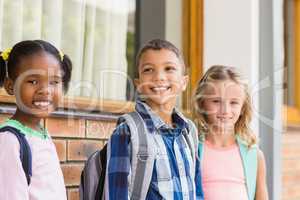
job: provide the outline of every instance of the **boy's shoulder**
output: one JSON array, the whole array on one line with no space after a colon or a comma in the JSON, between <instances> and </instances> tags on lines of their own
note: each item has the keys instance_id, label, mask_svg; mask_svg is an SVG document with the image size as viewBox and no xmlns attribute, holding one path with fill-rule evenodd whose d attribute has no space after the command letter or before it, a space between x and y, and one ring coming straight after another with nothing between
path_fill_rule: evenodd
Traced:
<instances>
[{"instance_id":1,"label":"boy's shoulder","mask_svg":"<svg viewBox=\"0 0 300 200\"><path fill-rule=\"evenodd\" d=\"M138 112L134 111L133 112L127 113L122 115L118 118L116 127L113 133L113 137L115 135L122 135L131 136L132 134L135 135L134 133L139 131L144 133L147 132L146 126L145 122Z\"/></svg>"}]
</instances>

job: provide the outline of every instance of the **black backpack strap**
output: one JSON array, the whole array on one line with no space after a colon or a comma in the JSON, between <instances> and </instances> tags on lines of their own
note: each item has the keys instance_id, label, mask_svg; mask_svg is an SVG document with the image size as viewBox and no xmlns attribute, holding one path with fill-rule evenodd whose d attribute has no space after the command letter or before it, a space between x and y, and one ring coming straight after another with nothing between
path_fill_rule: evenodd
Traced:
<instances>
[{"instance_id":1,"label":"black backpack strap","mask_svg":"<svg viewBox=\"0 0 300 200\"><path fill-rule=\"evenodd\" d=\"M22 164L23 169L26 176L27 181L28 185L30 184L32 173L32 156L30 147L26 139L24 134L22 133L17 129L13 127L7 126L0 128L0 132L9 132L15 135L17 138L19 142L20 146L20 157Z\"/></svg>"},{"instance_id":2,"label":"black backpack strap","mask_svg":"<svg viewBox=\"0 0 300 200\"><path fill-rule=\"evenodd\" d=\"M107 144L105 144L103 148L100 150L95 151L94 153L90 155L85 163L84 169L83 170L81 174L81 180L79 188L80 200L98 200L102 199L104 187L105 180L106 166L107 148Z\"/></svg>"},{"instance_id":3,"label":"black backpack strap","mask_svg":"<svg viewBox=\"0 0 300 200\"><path fill-rule=\"evenodd\" d=\"M107 158L107 144L105 144L105 145L102 149L100 153L100 160L101 164L103 167L100 174L99 182L97 188L95 197L97 199L95 200L102 199L104 187L105 181L106 168Z\"/></svg>"}]
</instances>

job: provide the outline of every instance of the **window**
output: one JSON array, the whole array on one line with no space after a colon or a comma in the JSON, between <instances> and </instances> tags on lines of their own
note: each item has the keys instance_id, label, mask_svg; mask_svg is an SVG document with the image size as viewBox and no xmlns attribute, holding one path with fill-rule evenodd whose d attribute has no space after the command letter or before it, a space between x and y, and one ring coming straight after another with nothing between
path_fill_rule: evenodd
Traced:
<instances>
[{"instance_id":1,"label":"window","mask_svg":"<svg viewBox=\"0 0 300 200\"><path fill-rule=\"evenodd\" d=\"M289 123L296 124L300 123L300 2L296 0L286 0L284 5L285 13L285 65L287 70L285 70L285 85L286 90L285 91L284 101L286 106L287 112L287 122Z\"/></svg>"},{"instance_id":2,"label":"window","mask_svg":"<svg viewBox=\"0 0 300 200\"><path fill-rule=\"evenodd\" d=\"M73 67L72 78L68 95L70 97L77 97L89 99L104 100L122 100L120 101L132 100L132 96L128 95L133 89L128 77L128 73L133 65L135 41L135 27L134 23L135 9L135 0L27 0L4 0L0 2L0 50L11 47L17 42L27 39L43 39L49 41L65 53L69 55L73 63Z\"/></svg>"},{"instance_id":3,"label":"window","mask_svg":"<svg viewBox=\"0 0 300 200\"><path fill-rule=\"evenodd\" d=\"M187 66L194 66L187 69L191 77L190 85L182 99L184 111L191 112L190 97L195 86L202 73L202 38L203 0L181 0L175 2L171 0L162 1L158 0L144 1L132 0L15 0L1 0L0 5L0 50L10 47L20 40L40 38L49 41L71 57L74 67L71 85L64 107L75 109L87 110L87 108L109 112L113 109L121 107L134 99L134 89L132 79L136 71L134 67L134 57L137 49L149 39L158 38L165 38L177 44L182 50L185 56ZM0 96L0 102L13 102L13 98L3 94L3 90ZM183 23L174 23L174 14L177 20L180 15ZM183 9L177 13L175 9ZM176 34L181 30L181 34ZM118 114L120 110L115 110Z\"/></svg>"}]
</instances>

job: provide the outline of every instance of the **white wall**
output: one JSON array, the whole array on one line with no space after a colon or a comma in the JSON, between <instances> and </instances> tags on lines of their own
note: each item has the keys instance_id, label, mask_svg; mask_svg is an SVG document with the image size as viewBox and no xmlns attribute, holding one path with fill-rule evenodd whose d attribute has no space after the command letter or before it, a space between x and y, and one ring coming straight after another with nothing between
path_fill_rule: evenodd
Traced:
<instances>
[{"instance_id":1,"label":"white wall","mask_svg":"<svg viewBox=\"0 0 300 200\"><path fill-rule=\"evenodd\" d=\"M205 71L210 65L220 64L234 66L238 67L242 73L249 82L249 84L253 93L254 110L258 110L258 82L259 73L258 75L259 59L259 34L258 30L259 26L259 13L258 0L243 1L237 0L204 0L204 53L203 62ZM258 133L258 121L257 117L253 121L252 127Z\"/></svg>"},{"instance_id":2,"label":"white wall","mask_svg":"<svg viewBox=\"0 0 300 200\"><path fill-rule=\"evenodd\" d=\"M165 15L166 19L165 36L165 39L173 43L176 47L182 51L182 17L183 19L182 12L182 0L166 0L166 11ZM177 106L180 107L182 106L182 98L178 98L177 101Z\"/></svg>"},{"instance_id":3,"label":"white wall","mask_svg":"<svg viewBox=\"0 0 300 200\"><path fill-rule=\"evenodd\" d=\"M165 40L166 39L173 43L177 47L182 50L182 4L182 0L166 0L166 28L165 30L166 36Z\"/></svg>"},{"instance_id":4,"label":"white wall","mask_svg":"<svg viewBox=\"0 0 300 200\"><path fill-rule=\"evenodd\" d=\"M213 64L221 64L232 65L243 68L243 71L248 73L250 67L256 67L258 58L257 59L258 52L253 51L253 47L258 49L258 8L256 0L247 1L233 0L205 0L204 5L204 66L206 68Z\"/></svg>"}]
</instances>

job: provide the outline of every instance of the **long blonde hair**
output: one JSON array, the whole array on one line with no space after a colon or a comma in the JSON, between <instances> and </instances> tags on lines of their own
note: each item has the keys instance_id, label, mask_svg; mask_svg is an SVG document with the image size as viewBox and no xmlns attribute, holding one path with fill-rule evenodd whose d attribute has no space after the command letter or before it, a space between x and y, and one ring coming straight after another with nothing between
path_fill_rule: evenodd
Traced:
<instances>
[{"instance_id":1,"label":"long blonde hair","mask_svg":"<svg viewBox=\"0 0 300 200\"><path fill-rule=\"evenodd\" d=\"M200 134L200 138L203 140L205 139L205 135L209 133L209 129L206 120L205 115L205 111L203 107L203 101L205 98L205 92L207 88L208 83L212 83L216 81L225 81L229 80L234 82L237 84L241 85L243 89L245 94L245 98L239 118L235 124L235 134L240 137L243 141L247 143L248 148L257 143L257 138L255 134L254 135L249 126L251 121L252 115L252 106L251 99L247 83L243 82L240 75L234 67L225 66L219 65L211 66L198 83L193 99L195 111L196 111L197 119L196 121L198 125Z\"/></svg>"}]
</instances>

